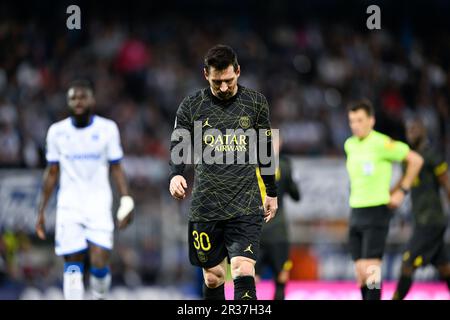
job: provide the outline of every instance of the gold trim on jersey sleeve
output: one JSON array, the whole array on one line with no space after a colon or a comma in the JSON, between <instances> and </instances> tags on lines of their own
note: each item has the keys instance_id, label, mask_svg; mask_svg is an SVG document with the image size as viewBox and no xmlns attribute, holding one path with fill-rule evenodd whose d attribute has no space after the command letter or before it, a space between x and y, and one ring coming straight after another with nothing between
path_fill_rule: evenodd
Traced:
<instances>
[{"instance_id":1,"label":"gold trim on jersey sleeve","mask_svg":"<svg viewBox=\"0 0 450 320\"><path fill-rule=\"evenodd\" d=\"M445 162L444 162L440 164L434 168L434 174L437 176L439 176L446 172L448 168L448 164Z\"/></svg>"},{"instance_id":2,"label":"gold trim on jersey sleeve","mask_svg":"<svg viewBox=\"0 0 450 320\"><path fill-rule=\"evenodd\" d=\"M260 173L260 171L259 167L256 167L256 173L258 184L260 191L262 202L263 203L264 203L266 195L266 188L264 182ZM278 166L275 172L275 180L278 181L280 180L281 176L281 171L279 167Z\"/></svg>"}]
</instances>

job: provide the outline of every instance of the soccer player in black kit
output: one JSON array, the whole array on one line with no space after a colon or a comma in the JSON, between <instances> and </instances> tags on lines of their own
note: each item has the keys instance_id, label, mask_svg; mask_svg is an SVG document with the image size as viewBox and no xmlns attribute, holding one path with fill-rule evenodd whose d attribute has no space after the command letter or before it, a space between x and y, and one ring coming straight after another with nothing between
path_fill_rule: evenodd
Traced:
<instances>
[{"instance_id":1,"label":"soccer player in black kit","mask_svg":"<svg viewBox=\"0 0 450 320\"><path fill-rule=\"evenodd\" d=\"M442 205L440 195L440 188L443 188L448 198L450 199L450 185L448 177L448 166L443 157L431 147L427 140L426 128L419 118L408 121L406 135L411 148L421 154L424 159L424 164L418 176L413 183L411 190L412 209L414 220L414 226L412 235L403 254L400 279L393 297L394 300L401 300L405 298L412 284L414 271L418 268L431 263L437 268L440 276L450 289L450 264L446 250L444 237L448 218L445 214Z\"/></svg>"},{"instance_id":2,"label":"soccer player in black kit","mask_svg":"<svg viewBox=\"0 0 450 320\"><path fill-rule=\"evenodd\" d=\"M216 45L208 51L204 59L204 75L210 86L184 98L177 110L174 131L171 138L170 182L169 191L173 197L180 200L185 198L187 185L186 180L182 175L187 161L174 163L174 149L181 144L179 132L187 132L191 134L190 144L196 148L196 128L201 124L201 151L212 148L215 155L225 152L234 154L243 150L245 163L236 161L230 164L194 162L194 182L191 205L189 212L189 254L191 264L202 267L204 278L203 293L204 299L225 300L224 286L228 258L231 265L231 273L234 284L234 300L256 300L255 272L254 268L258 254L260 237L263 220L268 222L275 216L277 208L277 189L275 181L271 141L272 135L269 118L269 106L265 97L260 93L238 84L240 69L236 54L231 47L223 45ZM270 161L261 161L259 150L256 164L250 161L250 152L264 144ZM256 174L257 166L264 172L263 177L267 195L263 204ZM236 132L243 132L252 128L257 134L257 142L249 136ZM228 134L229 130L234 130L234 134Z\"/></svg>"},{"instance_id":3,"label":"soccer player in black kit","mask_svg":"<svg viewBox=\"0 0 450 320\"><path fill-rule=\"evenodd\" d=\"M290 160L285 154L280 154L279 161L275 174L275 178L278 191L279 204L277 215L270 224L264 225L262 229L260 249L260 256L256 265L256 272L257 276L261 276L264 267L268 266L273 273L273 277L275 281L275 287L274 300L285 300L285 288L289 278L289 274L292 267L292 261L289 260L289 253L290 249L288 229L285 213L283 209L283 197L286 193L295 201L300 201L301 196L299 187L292 177L292 169ZM281 138L273 141L273 146L275 154L279 154L281 147ZM261 191L261 197L265 199L265 187L262 178L258 173L258 180Z\"/></svg>"}]
</instances>

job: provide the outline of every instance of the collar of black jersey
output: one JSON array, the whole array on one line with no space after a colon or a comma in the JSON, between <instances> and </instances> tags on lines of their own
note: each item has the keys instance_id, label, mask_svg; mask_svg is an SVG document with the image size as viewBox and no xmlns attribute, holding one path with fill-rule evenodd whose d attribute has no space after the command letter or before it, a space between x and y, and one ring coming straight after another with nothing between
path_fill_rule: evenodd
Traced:
<instances>
[{"instance_id":1,"label":"collar of black jersey","mask_svg":"<svg viewBox=\"0 0 450 320\"><path fill-rule=\"evenodd\" d=\"M227 106L235 102L235 101L241 93L243 88L244 87L238 84L238 89L236 94L230 98L226 100L219 99L219 98L212 94L210 87L207 87L206 90L207 95L210 97L214 104Z\"/></svg>"}]
</instances>

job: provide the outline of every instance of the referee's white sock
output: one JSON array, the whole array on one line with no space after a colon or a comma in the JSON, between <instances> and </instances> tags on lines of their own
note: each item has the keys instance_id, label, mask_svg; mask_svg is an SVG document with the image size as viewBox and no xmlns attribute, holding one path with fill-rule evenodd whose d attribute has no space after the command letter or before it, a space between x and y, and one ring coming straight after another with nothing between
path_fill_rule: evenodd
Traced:
<instances>
[{"instance_id":1,"label":"referee's white sock","mask_svg":"<svg viewBox=\"0 0 450 320\"><path fill-rule=\"evenodd\" d=\"M102 300L107 299L111 283L111 276L110 271L108 267L100 268L95 268L93 266L90 270L90 285L92 293L93 300Z\"/></svg>"},{"instance_id":2,"label":"referee's white sock","mask_svg":"<svg viewBox=\"0 0 450 320\"><path fill-rule=\"evenodd\" d=\"M81 262L65 262L64 265L63 288L64 298L67 300L83 300L84 296L84 287L83 278L84 264Z\"/></svg>"}]
</instances>

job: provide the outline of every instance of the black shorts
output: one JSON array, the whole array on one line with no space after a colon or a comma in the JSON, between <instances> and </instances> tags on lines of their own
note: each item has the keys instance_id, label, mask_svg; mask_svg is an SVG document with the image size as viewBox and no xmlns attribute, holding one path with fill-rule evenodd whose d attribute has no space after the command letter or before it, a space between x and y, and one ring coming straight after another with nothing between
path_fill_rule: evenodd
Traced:
<instances>
[{"instance_id":1,"label":"black shorts","mask_svg":"<svg viewBox=\"0 0 450 320\"><path fill-rule=\"evenodd\" d=\"M361 208L353 208L351 212L349 234L349 250L354 261L361 259L381 259L383 256L387 237L389 229L389 224L391 213L385 204L380 206Z\"/></svg>"},{"instance_id":2,"label":"black shorts","mask_svg":"<svg viewBox=\"0 0 450 320\"><path fill-rule=\"evenodd\" d=\"M188 237L189 245L189 255L191 264L197 266L204 268L210 268L220 264L226 256L230 259L237 256L242 256L247 257L256 261L258 257L263 216L261 215L246 215L226 220L203 222L189 222L189 233Z\"/></svg>"},{"instance_id":3,"label":"black shorts","mask_svg":"<svg viewBox=\"0 0 450 320\"><path fill-rule=\"evenodd\" d=\"M349 249L353 260L355 261L361 259L382 259L384 252L387 237L389 229L389 226L351 226L349 232Z\"/></svg>"},{"instance_id":4,"label":"black shorts","mask_svg":"<svg viewBox=\"0 0 450 320\"><path fill-rule=\"evenodd\" d=\"M258 259L256 265L256 273L260 275L262 274L264 267L268 266L273 272L275 277L282 271L290 269L289 256L289 252L290 244L287 242L261 242L260 250Z\"/></svg>"},{"instance_id":5,"label":"black shorts","mask_svg":"<svg viewBox=\"0 0 450 320\"><path fill-rule=\"evenodd\" d=\"M435 266L439 266L447 263L448 259L444 237L446 230L446 226L426 226L416 225L413 230L413 234L408 243L402 259L404 264L417 268L424 266L430 263Z\"/></svg>"}]
</instances>

